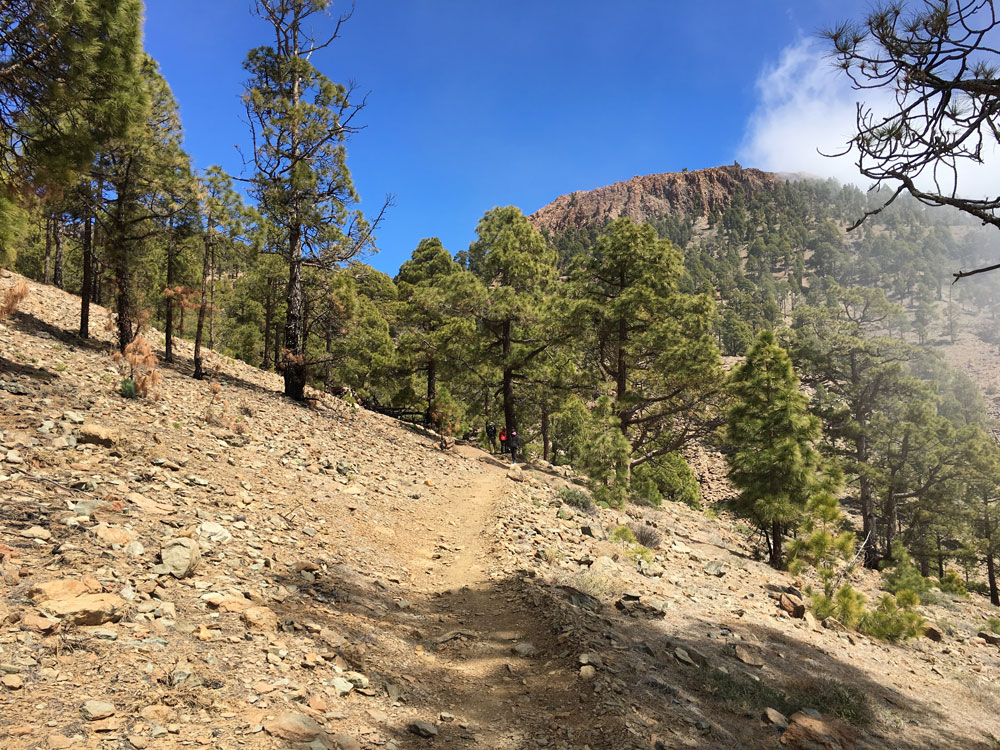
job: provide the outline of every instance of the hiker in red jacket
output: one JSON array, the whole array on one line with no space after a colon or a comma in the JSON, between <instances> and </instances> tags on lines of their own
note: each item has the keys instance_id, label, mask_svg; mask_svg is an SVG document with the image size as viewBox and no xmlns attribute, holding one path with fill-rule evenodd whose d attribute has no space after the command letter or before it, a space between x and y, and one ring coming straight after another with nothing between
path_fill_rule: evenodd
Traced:
<instances>
[{"instance_id":1,"label":"hiker in red jacket","mask_svg":"<svg viewBox=\"0 0 1000 750\"><path fill-rule=\"evenodd\" d=\"M499 435L500 446L500 450L501 456L505 454L507 450L507 434L505 428L501 428Z\"/></svg>"}]
</instances>

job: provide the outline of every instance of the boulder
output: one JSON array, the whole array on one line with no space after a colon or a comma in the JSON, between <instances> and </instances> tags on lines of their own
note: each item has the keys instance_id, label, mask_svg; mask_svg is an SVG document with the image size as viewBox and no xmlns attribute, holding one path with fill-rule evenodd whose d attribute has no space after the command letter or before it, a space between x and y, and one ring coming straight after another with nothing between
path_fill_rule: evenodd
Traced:
<instances>
[{"instance_id":1,"label":"boulder","mask_svg":"<svg viewBox=\"0 0 1000 750\"><path fill-rule=\"evenodd\" d=\"M87 721L96 721L114 716L116 710L115 706L109 702L94 700L89 700L82 704L80 709L83 716Z\"/></svg>"},{"instance_id":2,"label":"boulder","mask_svg":"<svg viewBox=\"0 0 1000 750\"><path fill-rule=\"evenodd\" d=\"M101 590L83 581L71 578L55 579L37 584L29 590L28 595L33 601L42 601L77 597L89 593L97 593Z\"/></svg>"},{"instance_id":3,"label":"boulder","mask_svg":"<svg viewBox=\"0 0 1000 750\"><path fill-rule=\"evenodd\" d=\"M51 531L45 528L38 526L33 526L20 532L20 536L31 539L46 541L50 540L52 537Z\"/></svg>"},{"instance_id":4,"label":"boulder","mask_svg":"<svg viewBox=\"0 0 1000 750\"><path fill-rule=\"evenodd\" d=\"M63 620L66 620L78 625L98 625L121 619L125 605L124 599L114 594L88 594L73 598L49 600L44 602L39 606L45 613Z\"/></svg>"},{"instance_id":5,"label":"boulder","mask_svg":"<svg viewBox=\"0 0 1000 750\"><path fill-rule=\"evenodd\" d=\"M121 437L117 432L109 428L99 425L91 423L85 423L79 427L78 443L93 444L109 448L116 447L121 441Z\"/></svg>"},{"instance_id":6,"label":"boulder","mask_svg":"<svg viewBox=\"0 0 1000 750\"><path fill-rule=\"evenodd\" d=\"M855 750L855 734L851 727L843 722L832 718L817 718L800 711L791 716L788 727L781 736L780 743L791 750Z\"/></svg>"},{"instance_id":7,"label":"boulder","mask_svg":"<svg viewBox=\"0 0 1000 750\"><path fill-rule=\"evenodd\" d=\"M420 737L427 738L435 738L438 734L438 729L434 724L426 721L414 721L408 725L408 730L412 733Z\"/></svg>"},{"instance_id":8,"label":"boulder","mask_svg":"<svg viewBox=\"0 0 1000 750\"><path fill-rule=\"evenodd\" d=\"M232 540L232 534L221 525L215 522L204 522L198 526L197 532L199 537L205 539L214 544L225 544Z\"/></svg>"},{"instance_id":9,"label":"boulder","mask_svg":"<svg viewBox=\"0 0 1000 750\"><path fill-rule=\"evenodd\" d=\"M603 540L607 538L603 526L598 522L589 522L581 526L581 533L586 536L599 540Z\"/></svg>"},{"instance_id":10,"label":"boulder","mask_svg":"<svg viewBox=\"0 0 1000 750\"><path fill-rule=\"evenodd\" d=\"M746 665L757 667L763 667L764 661L762 657L755 652L750 650L743 646L737 644L734 649L734 657Z\"/></svg>"},{"instance_id":11,"label":"boulder","mask_svg":"<svg viewBox=\"0 0 1000 750\"><path fill-rule=\"evenodd\" d=\"M241 618L249 630L259 632L271 632L277 630L278 622L277 615L270 608L263 606L254 606L246 609L242 612Z\"/></svg>"},{"instance_id":12,"label":"boulder","mask_svg":"<svg viewBox=\"0 0 1000 750\"><path fill-rule=\"evenodd\" d=\"M935 642L941 642L943 639L943 633L937 628L933 626L927 625L924 631L924 636L931 640Z\"/></svg>"},{"instance_id":13,"label":"boulder","mask_svg":"<svg viewBox=\"0 0 1000 750\"><path fill-rule=\"evenodd\" d=\"M201 560L200 547L195 540L184 537L173 537L165 540L161 546L161 561L167 573L177 578L191 577Z\"/></svg>"},{"instance_id":14,"label":"boulder","mask_svg":"<svg viewBox=\"0 0 1000 750\"><path fill-rule=\"evenodd\" d=\"M1000 646L1000 635L987 631L980 631L977 635L989 644L993 645Z\"/></svg>"},{"instance_id":15,"label":"boulder","mask_svg":"<svg viewBox=\"0 0 1000 750\"><path fill-rule=\"evenodd\" d=\"M512 464L507 472L507 478L517 482L523 482L525 478L523 471L520 466L516 464Z\"/></svg>"},{"instance_id":16,"label":"boulder","mask_svg":"<svg viewBox=\"0 0 1000 750\"><path fill-rule=\"evenodd\" d=\"M793 617L798 618L804 617L806 609L804 604L800 598L792 594L782 593L779 600L779 604L781 608Z\"/></svg>"},{"instance_id":17,"label":"boulder","mask_svg":"<svg viewBox=\"0 0 1000 750\"><path fill-rule=\"evenodd\" d=\"M775 709L768 707L764 711L761 717L762 721L766 724L775 726L782 729L786 729L788 726L788 718L783 714Z\"/></svg>"},{"instance_id":18,"label":"boulder","mask_svg":"<svg viewBox=\"0 0 1000 750\"><path fill-rule=\"evenodd\" d=\"M20 622L21 628L41 633L49 633L55 631L60 625L60 621L33 613L27 613L22 616Z\"/></svg>"},{"instance_id":19,"label":"boulder","mask_svg":"<svg viewBox=\"0 0 1000 750\"><path fill-rule=\"evenodd\" d=\"M92 529L92 533L100 540L109 546L117 545L122 546L127 545L133 541L133 537L129 531L121 527L109 525L105 523L100 523Z\"/></svg>"},{"instance_id":20,"label":"boulder","mask_svg":"<svg viewBox=\"0 0 1000 750\"><path fill-rule=\"evenodd\" d=\"M300 713L288 711L278 715L272 720L263 725L264 730L271 735L288 742L305 743L311 743L324 737L325 733L321 726L314 720Z\"/></svg>"}]
</instances>

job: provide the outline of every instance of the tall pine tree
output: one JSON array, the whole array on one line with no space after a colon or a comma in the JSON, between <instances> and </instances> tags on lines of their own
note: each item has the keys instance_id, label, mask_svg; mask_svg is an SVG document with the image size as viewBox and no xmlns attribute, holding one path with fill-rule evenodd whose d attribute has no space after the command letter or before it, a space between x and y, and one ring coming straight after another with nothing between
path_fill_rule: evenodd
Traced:
<instances>
[{"instance_id":1,"label":"tall pine tree","mask_svg":"<svg viewBox=\"0 0 1000 750\"><path fill-rule=\"evenodd\" d=\"M733 511L756 524L764 533L769 543L770 565L780 569L784 563L783 535L800 519L811 496L823 488L824 478L822 459L815 447L821 436L820 420L809 413L807 399L800 391L799 382L787 353L777 344L773 331L763 331L747 354L746 361L732 373L731 382L733 402L728 414L726 437L732 449L727 458L730 468L730 478L740 493L732 503Z\"/></svg>"}]
</instances>

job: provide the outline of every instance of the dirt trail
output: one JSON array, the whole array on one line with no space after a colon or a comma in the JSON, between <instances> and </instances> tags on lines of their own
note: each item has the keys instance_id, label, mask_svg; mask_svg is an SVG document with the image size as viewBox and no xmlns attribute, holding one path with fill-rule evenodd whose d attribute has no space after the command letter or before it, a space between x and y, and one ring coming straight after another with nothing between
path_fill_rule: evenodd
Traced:
<instances>
[{"instance_id":1,"label":"dirt trail","mask_svg":"<svg viewBox=\"0 0 1000 750\"><path fill-rule=\"evenodd\" d=\"M574 673L552 666L559 643L516 579L497 574L490 550L490 531L495 508L509 483L500 467L485 463L482 472L467 485L447 488L444 502L428 508L423 520L430 531L427 544L414 550L411 569L418 578L417 592L427 602L428 641L435 645L423 654L423 665L432 676L432 692L442 714L442 730L451 723L458 732L449 731L451 745L464 748L512 749L544 746L556 738L569 739L575 734L571 728L587 718L573 714L580 705ZM468 459L483 455L473 449L465 449Z\"/></svg>"}]
</instances>

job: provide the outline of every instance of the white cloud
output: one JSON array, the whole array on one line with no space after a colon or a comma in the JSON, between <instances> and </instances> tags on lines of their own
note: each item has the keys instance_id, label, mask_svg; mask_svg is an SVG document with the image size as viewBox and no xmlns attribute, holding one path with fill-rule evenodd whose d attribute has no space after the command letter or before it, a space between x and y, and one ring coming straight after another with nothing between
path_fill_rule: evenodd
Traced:
<instances>
[{"instance_id":1,"label":"white cloud","mask_svg":"<svg viewBox=\"0 0 1000 750\"><path fill-rule=\"evenodd\" d=\"M858 174L853 153L831 158L821 155L841 153L855 130L857 105L859 100L876 112L892 112L897 107L890 91L882 89L854 90L846 76L834 66L826 54L828 50L819 40L803 39L785 48L778 61L763 70L757 80L758 104L748 121L737 159L745 165L778 172L804 172L855 184L865 190L871 183ZM995 151L986 165L960 164L959 194L977 197L1000 192L994 166L1000 157L1000 152ZM947 191L951 183L940 186Z\"/></svg>"},{"instance_id":2,"label":"white cloud","mask_svg":"<svg viewBox=\"0 0 1000 750\"><path fill-rule=\"evenodd\" d=\"M834 177L843 182L862 184L851 155L829 158L820 153L833 154L842 152L854 129L857 97L846 78L830 64L818 42L804 39L784 49L777 63L769 66L762 72L757 81L758 104L748 123L738 158L744 164L770 171L805 172L824 177Z\"/></svg>"}]
</instances>

